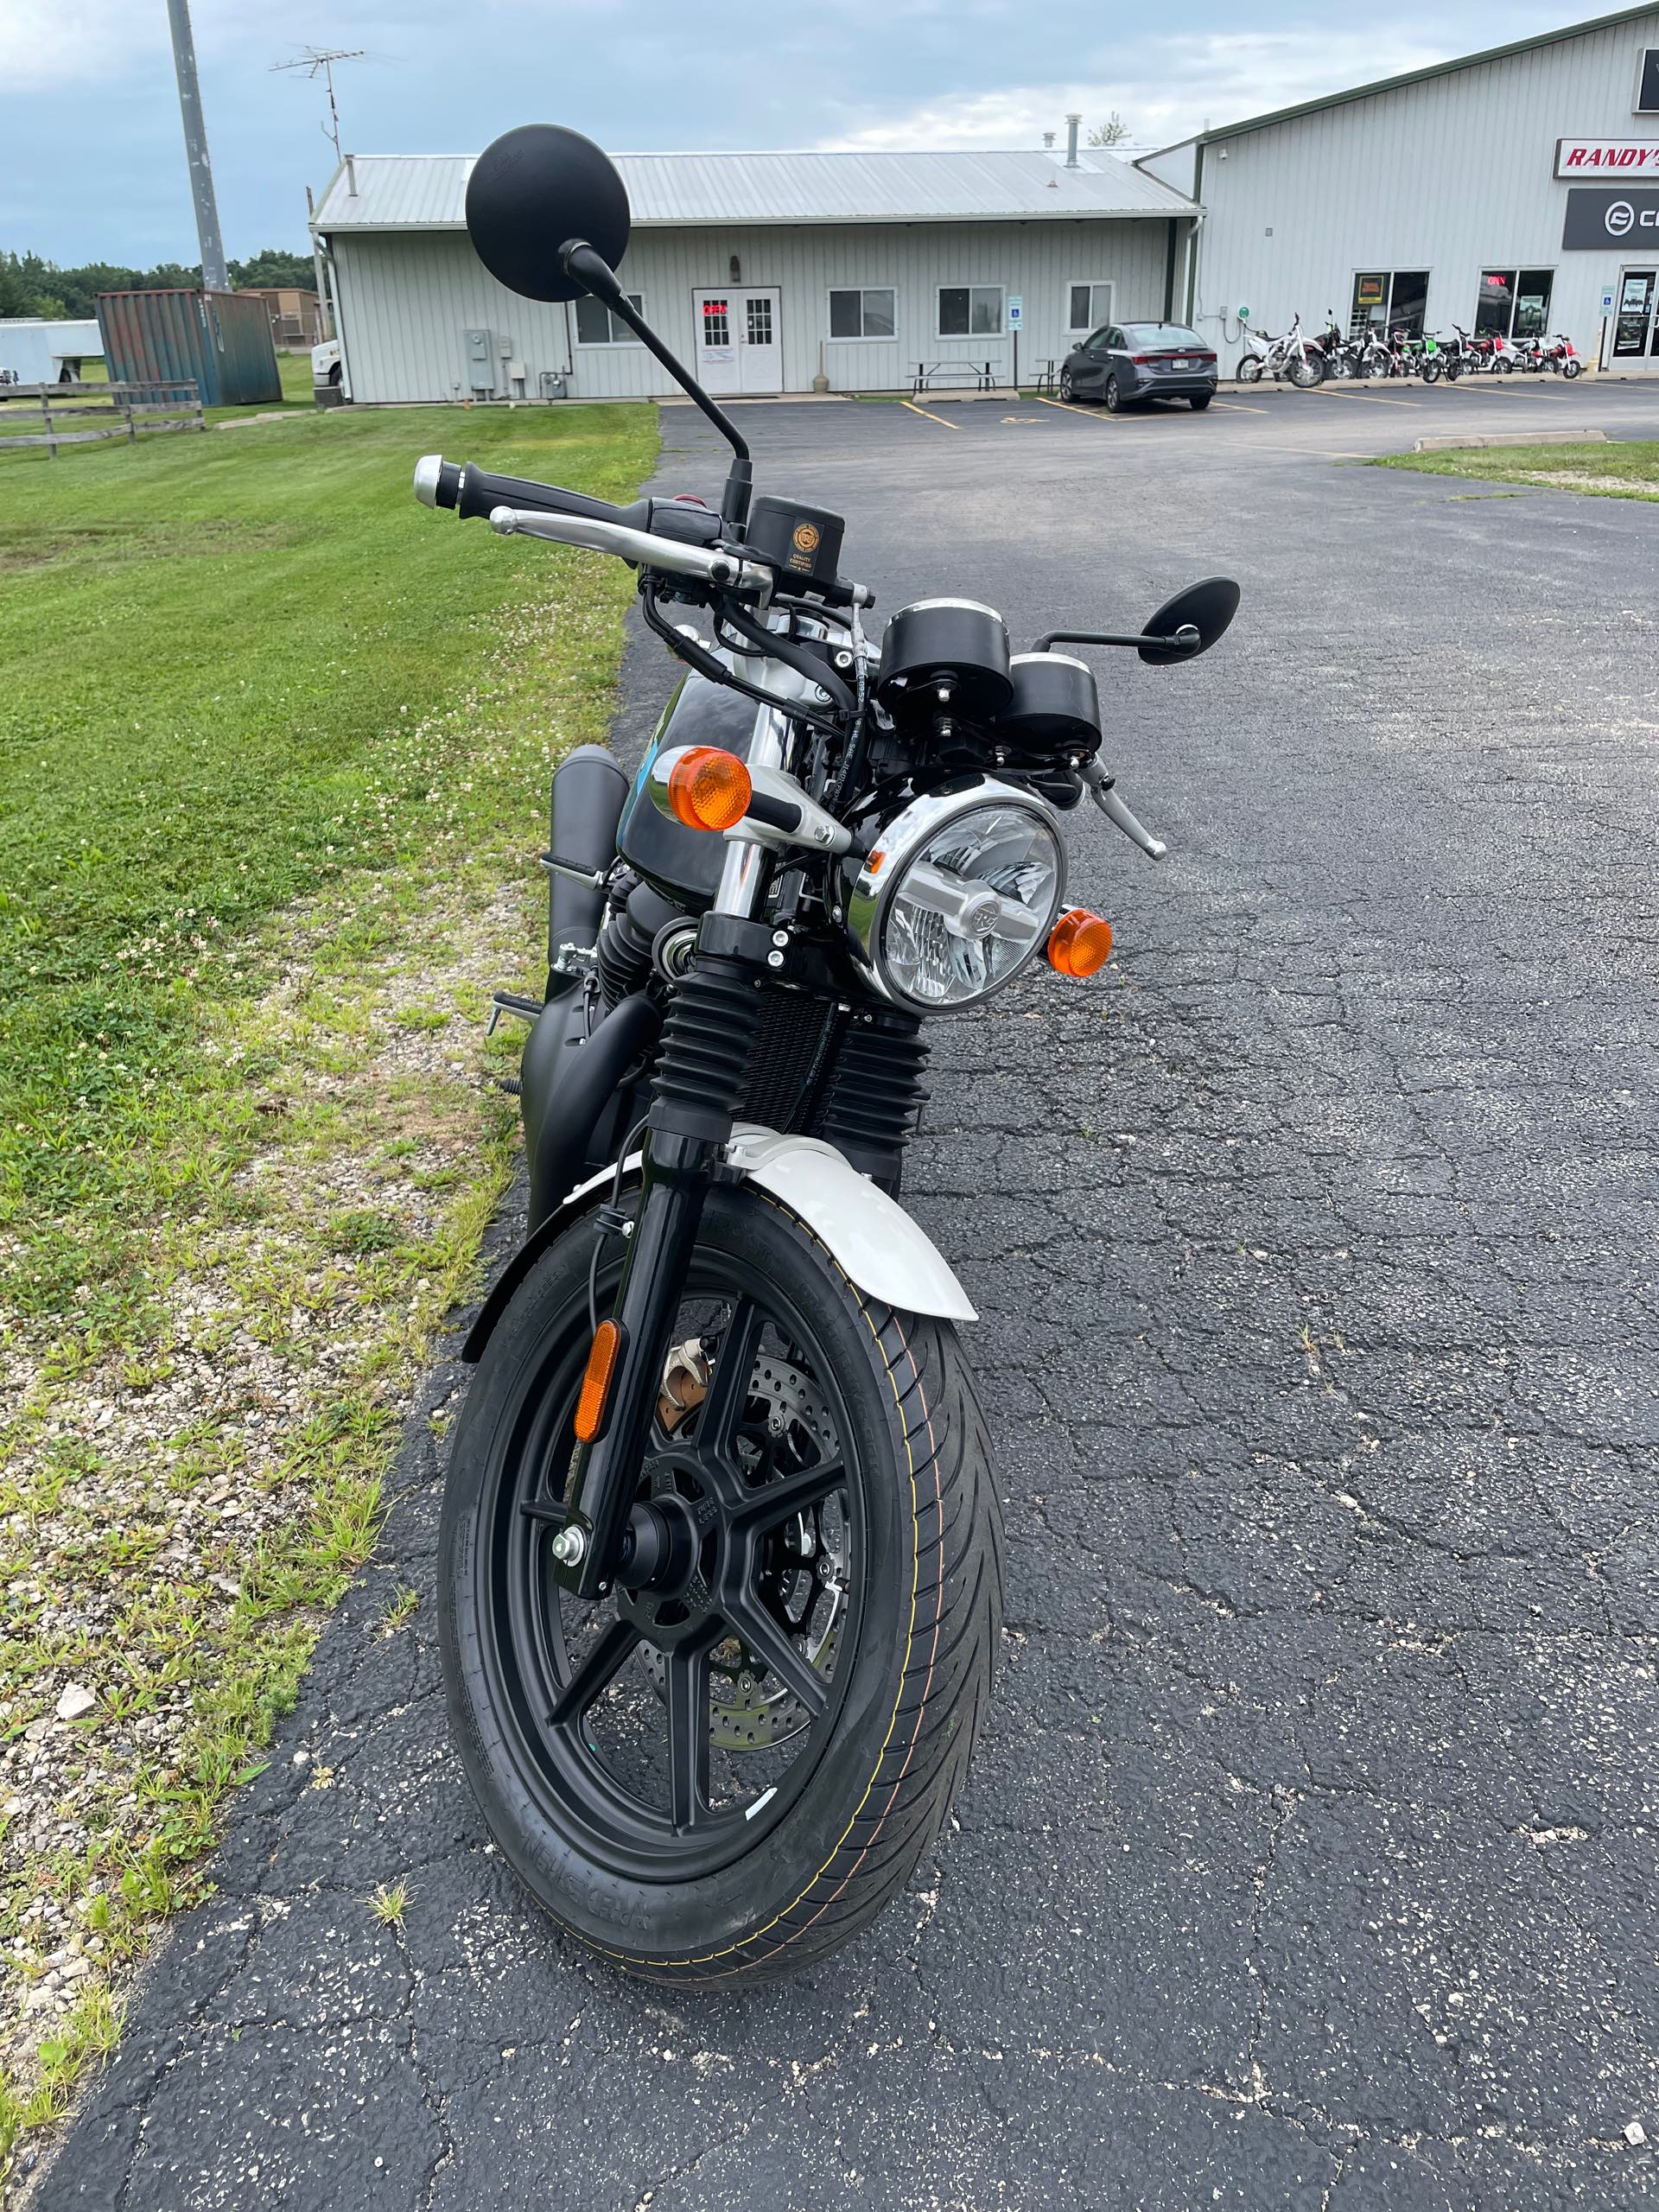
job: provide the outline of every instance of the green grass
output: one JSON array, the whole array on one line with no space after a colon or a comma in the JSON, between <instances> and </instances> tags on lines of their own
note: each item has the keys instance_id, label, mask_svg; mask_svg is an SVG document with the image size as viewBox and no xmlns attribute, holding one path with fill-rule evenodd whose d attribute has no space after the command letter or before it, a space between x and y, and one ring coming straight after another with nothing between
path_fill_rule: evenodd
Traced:
<instances>
[{"instance_id":1,"label":"green grass","mask_svg":"<svg viewBox=\"0 0 1659 2212\"><path fill-rule=\"evenodd\" d=\"M531 980L548 767L569 744L606 734L630 579L620 563L512 540L419 507L407 489L413 457L433 448L620 499L635 489L657 450L654 410L312 412L261 426L0 461L0 798L9 833L0 850L0 1350L10 1389L0 1438L0 1744L46 1726L66 1680L94 1687L95 1711L48 1738L59 1765L44 1828L0 1815L0 2194L16 2135L60 2119L81 2072L114 2044L124 1984L161 1917L202 1894L201 1865L230 1792L255 1773L274 1719L292 1705L321 1619L378 1542L382 1478L435 1325L471 1280L479 1239L512 1160L512 1109L480 1077L489 983ZM66 1942L93 1966L67 2012L28 2014L23 1999ZM391 1592L381 1633L408 1625L414 1594ZM396 1925L400 1885L375 1910Z\"/></svg>"},{"instance_id":2,"label":"green grass","mask_svg":"<svg viewBox=\"0 0 1659 2212\"><path fill-rule=\"evenodd\" d=\"M0 857L0 1297L39 1315L90 1286L83 1320L107 1327L143 1291L130 1262L132 1210L156 1196L159 1156L188 1072L202 994L237 988L242 938L264 915L348 870L390 866L439 835L458 836L482 809L530 805L529 794L473 787L464 735L437 760L416 734L474 680L496 618L546 572L549 550L422 509L407 488L413 457L442 442L490 466L626 496L650 461L648 410L580 410L567 414L429 411L302 419L0 466L0 805L9 830Z\"/></svg>"},{"instance_id":3,"label":"green grass","mask_svg":"<svg viewBox=\"0 0 1659 2212\"><path fill-rule=\"evenodd\" d=\"M1486 481L1529 484L1547 488L1576 491L1588 495L1652 500L1659 499L1659 441L1569 442L1445 450L1381 457L1369 465Z\"/></svg>"}]
</instances>

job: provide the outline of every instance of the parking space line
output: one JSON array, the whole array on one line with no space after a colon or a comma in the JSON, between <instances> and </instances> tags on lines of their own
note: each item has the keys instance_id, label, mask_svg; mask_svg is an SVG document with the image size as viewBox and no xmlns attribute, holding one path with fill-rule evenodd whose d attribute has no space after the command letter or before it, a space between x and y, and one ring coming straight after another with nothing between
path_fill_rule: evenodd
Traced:
<instances>
[{"instance_id":1,"label":"parking space line","mask_svg":"<svg viewBox=\"0 0 1659 2212\"><path fill-rule=\"evenodd\" d=\"M1229 402L1221 400L1217 397L1212 403L1216 407L1232 411L1242 411L1265 416L1273 411L1263 408L1249 406L1236 401Z\"/></svg>"},{"instance_id":2,"label":"parking space line","mask_svg":"<svg viewBox=\"0 0 1659 2212\"><path fill-rule=\"evenodd\" d=\"M1407 401L1357 390L1349 390L1340 385L1322 385L1313 388L1328 397L1341 397L1366 402L1374 404L1388 404L1404 407L1421 408L1428 403Z\"/></svg>"},{"instance_id":3,"label":"parking space line","mask_svg":"<svg viewBox=\"0 0 1659 2212\"><path fill-rule=\"evenodd\" d=\"M1073 404L1039 396L1039 403L1060 410L1077 413L1082 417L1101 425L1109 423L1116 427L1121 427L1116 417L1103 411L1098 412L1083 409Z\"/></svg>"},{"instance_id":4,"label":"parking space line","mask_svg":"<svg viewBox=\"0 0 1659 2212\"><path fill-rule=\"evenodd\" d=\"M916 415L956 431L963 428L962 424L938 416L915 405L908 399L900 400L900 404Z\"/></svg>"}]
</instances>

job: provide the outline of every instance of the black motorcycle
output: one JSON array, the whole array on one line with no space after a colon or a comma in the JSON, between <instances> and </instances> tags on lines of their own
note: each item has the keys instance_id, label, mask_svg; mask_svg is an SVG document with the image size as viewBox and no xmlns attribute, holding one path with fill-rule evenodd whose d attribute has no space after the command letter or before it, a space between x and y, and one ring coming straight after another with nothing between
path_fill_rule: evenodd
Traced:
<instances>
[{"instance_id":1,"label":"black motorcycle","mask_svg":"<svg viewBox=\"0 0 1659 2212\"><path fill-rule=\"evenodd\" d=\"M562 1926L626 1969L664 1982L753 1981L816 1963L874 1918L932 1843L969 1761L990 1690L1001 1607L1001 1524L984 1421L957 1329L975 1311L948 1264L896 1198L924 1093L926 1018L978 1004L1040 958L1074 978L1098 971L1111 949L1108 924L1066 904L1060 815L1087 794L1147 853L1162 855L1103 772L1096 680L1059 643L1131 645L1154 664L1188 659L1223 634L1239 595L1225 579L1193 586L1132 636L1057 631L1016 655L995 613L967 599L925 600L894 614L876 652L861 626L872 594L841 575L842 518L753 491L744 439L639 317L614 273L630 234L623 183L599 149L570 130L533 125L498 140L471 175L467 226L485 265L510 289L543 302L595 294L661 361L733 448L721 505L646 497L626 507L428 456L415 471L417 496L497 530L613 553L637 570L642 618L685 669L634 779L598 747L574 752L553 778L546 1001L497 998L531 1022L521 1071L530 1236L492 1290L466 1348L477 1370L454 1438L441 1526L441 1638L452 1725L472 1788L505 1858Z\"/></svg>"}]
</instances>

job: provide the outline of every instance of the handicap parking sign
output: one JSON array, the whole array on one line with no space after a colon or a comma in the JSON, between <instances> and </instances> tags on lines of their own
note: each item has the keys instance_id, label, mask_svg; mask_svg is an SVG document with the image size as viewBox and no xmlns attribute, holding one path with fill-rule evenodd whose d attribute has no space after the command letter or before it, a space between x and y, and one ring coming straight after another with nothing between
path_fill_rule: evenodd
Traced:
<instances>
[{"instance_id":1,"label":"handicap parking sign","mask_svg":"<svg viewBox=\"0 0 1659 2212\"><path fill-rule=\"evenodd\" d=\"M1007 322L1010 329L1019 328L1022 322L1023 301L1021 296L1011 296L1007 302Z\"/></svg>"}]
</instances>

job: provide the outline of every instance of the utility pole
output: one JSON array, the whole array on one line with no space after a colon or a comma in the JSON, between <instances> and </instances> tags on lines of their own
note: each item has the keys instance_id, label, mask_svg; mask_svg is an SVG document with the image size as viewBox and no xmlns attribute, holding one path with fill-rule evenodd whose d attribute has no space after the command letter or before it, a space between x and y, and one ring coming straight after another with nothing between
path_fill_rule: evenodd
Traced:
<instances>
[{"instance_id":1,"label":"utility pole","mask_svg":"<svg viewBox=\"0 0 1659 2212\"><path fill-rule=\"evenodd\" d=\"M188 0L167 0L200 253L204 289L227 291L230 288L219 226L199 88Z\"/></svg>"}]
</instances>

